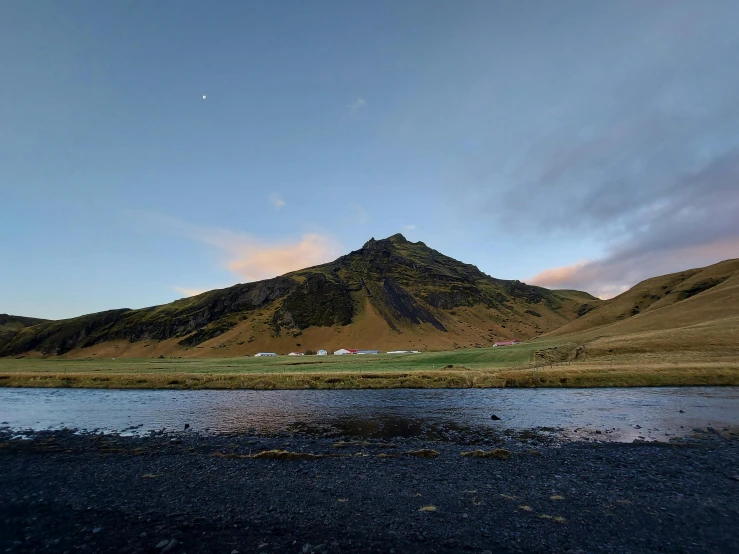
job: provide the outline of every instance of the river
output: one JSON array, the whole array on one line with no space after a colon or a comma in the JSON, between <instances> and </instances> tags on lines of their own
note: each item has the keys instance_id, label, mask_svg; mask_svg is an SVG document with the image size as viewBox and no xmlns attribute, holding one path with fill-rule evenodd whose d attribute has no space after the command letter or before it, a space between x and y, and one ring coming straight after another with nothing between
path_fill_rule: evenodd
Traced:
<instances>
[{"instance_id":1,"label":"river","mask_svg":"<svg viewBox=\"0 0 739 554\"><path fill-rule=\"evenodd\" d=\"M187 422L193 431L209 433L253 433L262 434L309 433L372 438L419 437L433 439L458 436L467 432L483 433L508 429L516 431L542 427L566 439L626 441L641 440L666 440L690 435L696 429L712 428L718 430L739 427L739 387L684 387L680 388L511 389L283 391L203 391L52 389L0 389L0 426L18 430L73 429L134 434L157 430L180 431ZM501 419L491 420L492 413Z\"/></svg>"}]
</instances>

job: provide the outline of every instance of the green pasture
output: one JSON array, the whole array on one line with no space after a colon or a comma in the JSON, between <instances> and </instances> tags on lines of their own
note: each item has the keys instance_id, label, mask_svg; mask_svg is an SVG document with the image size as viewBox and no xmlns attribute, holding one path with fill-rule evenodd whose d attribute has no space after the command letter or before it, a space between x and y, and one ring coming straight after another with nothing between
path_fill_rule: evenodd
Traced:
<instances>
[{"instance_id":1,"label":"green pasture","mask_svg":"<svg viewBox=\"0 0 739 554\"><path fill-rule=\"evenodd\" d=\"M509 347L486 348L407 354L395 354L328 356L223 358L193 359L131 359L121 358L113 360L109 358L99 359L75 360L54 358L44 359L0 359L0 372L58 372L163 373L197 373L206 374L243 373L247 374L353 372L401 372L449 369L489 370L513 368L528 364L533 360L534 352L545 346L543 341Z\"/></svg>"}]
</instances>

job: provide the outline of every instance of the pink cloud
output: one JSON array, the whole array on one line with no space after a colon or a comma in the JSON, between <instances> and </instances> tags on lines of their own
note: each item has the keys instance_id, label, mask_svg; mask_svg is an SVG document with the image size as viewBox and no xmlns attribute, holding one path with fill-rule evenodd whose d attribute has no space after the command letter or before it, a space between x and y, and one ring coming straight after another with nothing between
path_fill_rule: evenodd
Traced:
<instances>
[{"instance_id":1,"label":"pink cloud","mask_svg":"<svg viewBox=\"0 0 739 554\"><path fill-rule=\"evenodd\" d=\"M196 296L203 293L214 289L208 289L192 288L186 287L174 286L173 288L183 295L185 297L189 297Z\"/></svg>"},{"instance_id":2,"label":"pink cloud","mask_svg":"<svg viewBox=\"0 0 739 554\"><path fill-rule=\"evenodd\" d=\"M286 273L332 261L341 255L344 249L340 241L329 235L316 232L303 234L302 236L284 240L269 240L225 229L193 225L178 218L144 211L133 211L127 213L143 222L153 222L164 226L177 235L214 247L221 257L222 266L246 281L254 281L275 277ZM186 296L192 296L212 289L174 286L175 290Z\"/></svg>"},{"instance_id":3,"label":"pink cloud","mask_svg":"<svg viewBox=\"0 0 739 554\"><path fill-rule=\"evenodd\" d=\"M530 284L545 287L561 287L563 283L570 281L581 269L587 265L587 261L582 261L571 265L552 268L547 269L537 274L529 280Z\"/></svg>"},{"instance_id":4,"label":"pink cloud","mask_svg":"<svg viewBox=\"0 0 739 554\"><path fill-rule=\"evenodd\" d=\"M328 262L339 256L342 251L342 245L330 236L318 233L309 233L293 240L273 241L262 239L245 234L223 229L202 228L189 225L185 227L188 235L199 241L216 247L224 258L223 263L226 268L247 281L255 281L274 277L293 271Z\"/></svg>"},{"instance_id":5,"label":"pink cloud","mask_svg":"<svg viewBox=\"0 0 739 554\"><path fill-rule=\"evenodd\" d=\"M331 261L337 257L341 252L339 244L329 237L315 233L304 235L296 241L279 243L265 243L249 237L243 237L239 240L227 244L225 248L229 251L231 259L227 263L228 269L250 281L265 279L308 267L317 265Z\"/></svg>"},{"instance_id":6,"label":"pink cloud","mask_svg":"<svg viewBox=\"0 0 739 554\"><path fill-rule=\"evenodd\" d=\"M687 269L701 267L739 256L739 238L733 237L707 243L682 247L667 248L659 250L635 250L615 251L610 255L598 260L581 261L570 265L546 269L526 281L532 284L557 289L576 289L586 291L603 299L611 298L627 290L642 280Z\"/></svg>"}]
</instances>

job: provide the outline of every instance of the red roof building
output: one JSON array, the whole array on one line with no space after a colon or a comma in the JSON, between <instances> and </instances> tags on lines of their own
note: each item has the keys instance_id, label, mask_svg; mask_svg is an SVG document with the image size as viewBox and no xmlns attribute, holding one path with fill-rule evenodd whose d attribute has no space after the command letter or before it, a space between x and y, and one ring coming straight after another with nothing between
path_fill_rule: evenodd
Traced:
<instances>
[{"instance_id":1,"label":"red roof building","mask_svg":"<svg viewBox=\"0 0 739 554\"><path fill-rule=\"evenodd\" d=\"M515 339L510 341L504 341L496 342L492 345L495 347L502 346L511 346L521 344L521 342Z\"/></svg>"}]
</instances>

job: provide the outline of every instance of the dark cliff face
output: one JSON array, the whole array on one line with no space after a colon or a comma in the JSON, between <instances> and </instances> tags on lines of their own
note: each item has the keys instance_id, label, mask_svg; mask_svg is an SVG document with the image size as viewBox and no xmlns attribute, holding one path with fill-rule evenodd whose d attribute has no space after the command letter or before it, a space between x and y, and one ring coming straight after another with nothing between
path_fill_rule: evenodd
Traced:
<instances>
[{"instance_id":1,"label":"dark cliff face","mask_svg":"<svg viewBox=\"0 0 739 554\"><path fill-rule=\"evenodd\" d=\"M279 333L282 328L291 328L304 329L313 326L349 325L355 313L355 306L350 294L349 289L344 282L334 277L329 277L322 273L315 273L308 275L303 283L299 285L293 293L286 297L281 306L275 313L273 320L275 332Z\"/></svg>"},{"instance_id":2,"label":"dark cliff face","mask_svg":"<svg viewBox=\"0 0 739 554\"><path fill-rule=\"evenodd\" d=\"M193 345L218 335L234 325L239 314L265 306L295 290L297 283L292 279L284 277L235 286L225 289L212 291L190 298L176 301L170 304L138 310L122 309L91 314L72 319L49 322L22 330L0 347L0 355L13 355L33 350L58 356L76 348L83 348L110 340L126 340L133 342L144 340L161 340L185 336L196 331L196 338L184 341L183 345Z\"/></svg>"},{"instance_id":3,"label":"dark cliff face","mask_svg":"<svg viewBox=\"0 0 739 554\"><path fill-rule=\"evenodd\" d=\"M139 341L178 338L182 347L194 346L225 333L256 312L266 311L271 335L279 336L283 331L300 331L310 327L344 326L350 324L368 301L393 331L399 331L408 326L428 324L440 332L447 331L448 314L442 310L479 305L499 311L507 317L532 318L531 310L539 314L539 304L557 313L562 299L551 291L519 282L494 279L472 266L447 257L420 242L412 243L399 234L382 240L371 239L360 249L327 264L294 272L281 277L212 291L164 305L137 310L122 309L92 314L68 320L45 322L20 330L0 343L0 355L14 355L33 350L55 355L113 340Z\"/></svg>"}]
</instances>

